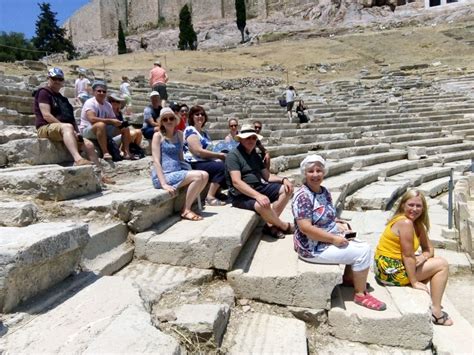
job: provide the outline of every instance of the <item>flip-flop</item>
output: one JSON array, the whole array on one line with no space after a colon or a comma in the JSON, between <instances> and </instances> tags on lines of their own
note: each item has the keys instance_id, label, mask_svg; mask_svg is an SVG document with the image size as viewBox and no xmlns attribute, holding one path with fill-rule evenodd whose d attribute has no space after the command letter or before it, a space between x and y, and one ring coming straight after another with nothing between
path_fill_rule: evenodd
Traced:
<instances>
[{"instance_id":1,"label":"flip-flop","mask_svg":"<svg viewBox=\"0 0 474 355\"><path fill-rule=\"evenodd\" d=\"M204 220L203 219L203 217L191 211L187 211L189 212L183 213L181 214L181 218L185 220L196 221Z\"/></svg>"},{"instance_id":2,"label":"flip-flop","mask_svg":"<svg viewBox=\"0 0 474 355\"><path fill-rule=\"evenodd\" d=\"M206 198L205 201L207 205L212 206L223 206L227 204L225 202L220 200L216 198Z\"/></svg>"},{"instance_id":3,"label":"flip-flop","mask_svg":"<svg viewBox=\"0 0 474 355\"><path fill-rule=\"evenodd\" d=\"M450 320L450 318L447 312L443 311L442 311L440 317L436 317L433 313L432 316L432 323L436 325L449 326L453 325L451 324L446 324L446 321Z\"/></svg>"}]
</instances>

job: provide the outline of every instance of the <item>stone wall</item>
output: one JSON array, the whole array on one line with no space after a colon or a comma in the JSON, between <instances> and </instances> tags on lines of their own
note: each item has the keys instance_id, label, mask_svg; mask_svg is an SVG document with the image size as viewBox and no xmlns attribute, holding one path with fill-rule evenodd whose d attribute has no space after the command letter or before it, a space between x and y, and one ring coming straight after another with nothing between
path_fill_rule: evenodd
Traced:
<instances>
[{"instance_id":1,"label":"stone wall","mask_svg":"<svg viewBox=\"0 0 474 355\"><path fill-rule=\"evenodd\" d=\"M474 175L470 175L470 176L458 181L454 190L454 216L455 226L459 234L461 249L468 253L474 259L474 247L473 243L474 235Z\"/></svg>"}]
</instances>

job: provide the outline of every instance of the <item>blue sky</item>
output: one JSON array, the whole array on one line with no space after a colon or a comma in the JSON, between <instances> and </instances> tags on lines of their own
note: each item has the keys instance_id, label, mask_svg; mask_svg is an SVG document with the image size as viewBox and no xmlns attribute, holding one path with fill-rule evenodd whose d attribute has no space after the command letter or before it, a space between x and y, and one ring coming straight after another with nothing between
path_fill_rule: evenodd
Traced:
<instances>
[{"instance_id":1,"label":"blue sky","mask_svg":"<svg viewBox=\"0 0 474 355\"><path fill-rule=\"evenodd\" d=\"M0 0L0 31L11 32L20 32L24 33L26 38L32 38L35 34L35 25L40 11L38 3L48 2L51 6L51 10L56 13L56 17L58 25L62 25L65 20L70 17L73 13L84 5L92 1L93 0Z\"/></svg>"}]
</instances>

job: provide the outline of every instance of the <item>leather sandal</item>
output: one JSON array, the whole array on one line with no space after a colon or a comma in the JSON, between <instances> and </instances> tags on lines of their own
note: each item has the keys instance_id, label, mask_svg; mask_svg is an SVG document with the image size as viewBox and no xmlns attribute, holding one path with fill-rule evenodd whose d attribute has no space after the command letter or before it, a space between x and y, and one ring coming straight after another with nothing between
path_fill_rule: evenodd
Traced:
<instances>
[{"instance_id":1,"label":"leather sandal","mask_svg":"<svg viewBox=\"0 0 474 355\"><path fill-rule=\"evenodd\" d=\"M276 239L281 239L285 238L285 233L275 226L270 226L267 224L266 223L262 230L262 233Z\"/></svg>"},{"instance_id":2,"label":"leather sandal","mask_svg":"<svg viewBox=\"0 0 474 355\"><path fill-rule=\"evenodd\" d=\"M196 221L204 220L203 219L203 217L191 211L187 211L189 212L183 213L181 214L181 218L185 220Z\"/></svg>"},{"instance_id":3,"label":"leather sandal","mask_svg":"<svg viewBox=\"0 0 474 355\"><path fill-rule=\"evenodd\" d=\"M212 206L223 206L227 204L225 202L220 200L216 198L206 198L205 201L207 205Z\"/></svg>"}]
</instances>

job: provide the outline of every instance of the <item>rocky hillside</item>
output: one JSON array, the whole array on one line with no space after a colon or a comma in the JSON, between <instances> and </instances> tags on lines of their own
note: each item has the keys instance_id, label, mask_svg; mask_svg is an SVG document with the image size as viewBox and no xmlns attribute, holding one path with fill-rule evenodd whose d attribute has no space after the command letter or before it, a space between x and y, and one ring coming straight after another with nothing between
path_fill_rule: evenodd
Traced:
<instances>
[{"instance_id":1,"label":"rocky hillside","mask_svg":"<svg viewBox=\"0 0 474 355\"><path fill-rule=\"evenodd\" d=\"M301 5L289 6L285 1L278 11L271 5L272 1L266 0L265 17L254 14L253 19L246 21L250 34L249 43L274 41L290 36L324 35L325 32L334 33L348 30L359 31L365 27L384 29L409 25L424 25L428 23L445 23L473 17L472 0L432 9L425 9L422 1L411 2L401 6L395 6L396 0L383 1L367 0L352 1L344 0L296 1ZM224 18L204 18L200 21L199 16L194 16L194 27L198 35L199 49L236 47L240 40L240 34L235 25L235 14L222 11ZM127 47L131 52L144 51L151 52L161 50L176 49L178 40L179 30L173 25L178 20L171 18L160 27L150 30L144 30L157 25L137 26L134 34L127 36ZM120 14L109 18L117 18L117 25L103 23L102 33L84 33L74 32L74 24L81 12L77 12L68 23L69 28L79 52L85 55L111 55L117 53L116 30Z\"/></svg>"}]
</instances>

